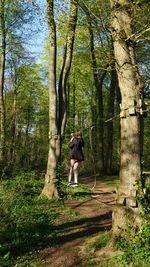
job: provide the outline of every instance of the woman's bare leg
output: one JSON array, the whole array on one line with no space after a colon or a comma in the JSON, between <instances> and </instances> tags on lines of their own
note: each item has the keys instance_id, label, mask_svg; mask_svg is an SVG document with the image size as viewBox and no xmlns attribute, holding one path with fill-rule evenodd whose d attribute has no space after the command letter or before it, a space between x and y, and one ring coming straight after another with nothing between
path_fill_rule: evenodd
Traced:
<instances>
[{"instance_id":1,"label":"woman's bare leg","mask_svg":"<svg viewBox=\"0 0 150 267\"><path fill-rule=\"evenodd\" d=\"M75 162L73 167L74 175L74 183L77 184L78 182L78 170L79 162Z\"/></svg>"},{"instance_id":2,"label":"woman's bare leg","mask_svg":"<svg viewBox=\"0 0 150 267\"><path fill-rule=\"evenodd\" d=\"M69 172L68 182L71 183L72 176L73 172L74 162L75 162L72 158L70 162L71 164L71 166Z\"/></svg>"}]
</instances>

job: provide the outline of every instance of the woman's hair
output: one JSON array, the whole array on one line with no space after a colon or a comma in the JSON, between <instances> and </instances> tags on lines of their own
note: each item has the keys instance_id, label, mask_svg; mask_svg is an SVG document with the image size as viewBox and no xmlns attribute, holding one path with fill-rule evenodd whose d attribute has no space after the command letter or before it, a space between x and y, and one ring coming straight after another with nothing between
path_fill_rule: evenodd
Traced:
<instances>
[{"instance_id":1,"label":"woman's hair","mask_svg":"<svg viewBox=\"0 0 150 267\"><path fill-rule=\"evenodd\" d=\"M81 138L82 136L82 135L81 131L78 131L73 135L77 138Z\"/></svg>"}]
</instances>

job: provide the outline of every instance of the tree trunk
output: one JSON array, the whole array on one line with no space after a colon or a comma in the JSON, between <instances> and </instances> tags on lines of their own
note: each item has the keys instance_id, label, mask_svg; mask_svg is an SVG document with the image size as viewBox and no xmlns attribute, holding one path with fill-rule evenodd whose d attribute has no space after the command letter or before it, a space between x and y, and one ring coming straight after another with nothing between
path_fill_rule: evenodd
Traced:
<instances>
[{"instance_id":1,"label":"tree trunk","mask_svg":"<svg viewBox=\"0 0 150 267\"><path fill-rule=\"evenodd\" d=\"M138 76L138 71L136 65L134 42L131 38L132 33L130 0L111 0L112 16L112 32L114 44L114 50L116 62L116 67L122 100L120 118L121 116L121 154L120 177L120 183L117 195L117 205L114 211L113 218L113 229L115 234L121 233L127 226L128 222L132 225L136 226L136 218L138 223L138 215L140 208L137 198L138 191L137 188L137 184L140 180L141 173L140 162L140 140L139 136L140 130L140 97L141 89Z\"/></svg>"},{"instance_id":2,"label":"tree trunk","mask_svg":"<svg viewBox=\"0 0 150 267\"><path fill-rule=\"evenodd\" d=\"M91 119L92 125L90 131L90 136L89 141L90 139L90 153L89 153L93 162L93 172L95 173L97 172L96 163L99 157L98 153L97 140L97 108L94 102L93 104L92 102L91 107ZM93 94L93 98L95 99L95 97Z\"/></svg>"},{"instance_id":3,"label":"tree trunk","mask_svg":"<svg viewBox=\"0 0 150 267\"><path fill-rule=\"evenodd\" d=\"M56 82L56 30L54 18L53 7L53 0L47 0L47 12L48 16L49 38L49 151L48 156L47 169L45 177L45 184L43 189L42 194L47 196L51 200L54 196L58 196L58 192L56 184L56 169L58 160L59 150L59 145L60 139L58 135L57 122L57 103Z\"/></svg>"},{"instance_id":4,"label":"tree trunk","mask_svg":"<svg viewBox=\"0 0 150 267\"><path fill-rule=\"evenodd\" d=\"M6 45L6 41L5 22L5 0L1 0L0 3L0 22L1 40L1 50L0 69L0 164L2 169L4 167L5 151L5 115L4 96L3 94L4 90L4 79L5 63Z\"/></svg>"},{"instance_id":5,"label":"tree trunk","mask_svg":"<svg viewBox=\"0 0 150 267\"><path fill-rule=\"evenodd\" d=\"M14 84L13 97L13 104L12 119L11 133L11 137L10 150L9 157L10 163L13 163L14 159L14 147L15 143L16 131L16 116L17 118L16 109L16 98L17 94L16 89L16 83Z\"/></svg>"},{"instance_id":6,"label":"tree trunk","mask_svg":"<svg viewBox=\"0 0 150 267\"><path fill-rule=\"evenodd\" d=\"M65 47L63 60L61 72L59 80L59 127L59 131L62 137L64 135L66 124L67 116L67 110L66 91L66 85L67 81L70 71L72 61L73 49L75 33L76 26L77 20L77 14L78 4L78 0L70 0L70 16L68 26L67 34L66 39L66 43Z\"/></svg>"},{"instance_id":7,"label":"tree trunk","mask_svg":"<svg viewBox=\"0 0 150 267\"><path fill-rule=\"evenodd\" d=\"M48 28L49 26L49 150L47 167L47 171L45 177L45 184L42 193L51 199L54 196L58 196L58 192L56 184L57 180L56 173L57 164L60 159L61 161L61 150L62 140L61 138L64 134L65 129L66 125L67 107L66 88L67 81L69 74L72 60L73 48L75 32L77 17L77 12L78 0L70 0L70 16L66 41L65 51L63 59L63 63L59 81L59 86L58 90L59 98L58 97L59 105L59 118L57 115L57 101L56 78L56 50L57 46L56 41L56 28L54 18L54 13L53 8L54 0L47 0Z\"/></svg>"},{"instance_id":8,"label":"tree trunk","mask_svg":"<svg viewBox=\"0 0 150 267\"><path fill-rule=\"evenodd\" d=\"M105 171L107 174L111 174L112 170L112 166L113 150L113 127L114 129L113 125L114 107L115 95L115 91L117 83L117 78L114 63L111 67L111 75L110 92L109 96L108 111L108 121L106 126L107 128L107 134L106 147L105 164Z\"/></svg>"},{"instance_id":9,"label":"tree trunk","mask_svg":"<svg viewBox=\"0 0 150 267\"><path fill-rule=\"evenodd\" d=\"M72 114L73 114L72 118L72 122L73 132L75 132L75 124L76 110L76 88L75 75L75 71L74 69L73 75L74 75L73 79L73 83L72 87L73 91L73 108L72 106L73 110Z\"/></svg>"},{"instance_id":10,"label":"tree trunk","mask_svg":"<svg viewBox=\"0 0 150 267\"><path fill-rule=\"evenodd\" d=\"M97 94L98 108L98 119L97 123L98 135L98 156L99 154L98 163L98 167L101 172L103 172L104 168L104 145L103 136L104 132L103 121L103 97L102 88L104 79L107 72L105 70L102 74L100 79L99 80L98 73L97 64L96 60L94 44L94 37L91 22L89 17L88 15L88 19L90 38L90 46L92 61L93 76L94 78L95 86Z\"/></svg>"}]
</instances>

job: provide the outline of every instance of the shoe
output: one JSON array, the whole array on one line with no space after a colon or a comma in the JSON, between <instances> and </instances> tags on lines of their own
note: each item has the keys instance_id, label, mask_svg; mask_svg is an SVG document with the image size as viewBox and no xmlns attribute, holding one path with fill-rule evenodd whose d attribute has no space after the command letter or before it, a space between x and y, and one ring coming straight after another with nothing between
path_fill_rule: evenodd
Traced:
<instances>
[{"instance_id":1,"label":"shoe","mask_svg":"<svg viewBox=\"0 0 150 267\"><path fill-rule=\"evenodd\" d=\"M70 181L67 185L67 186L71 186L72 185Z\"/></svg>"},{"instance_id":2,"label":"shoe","mask_svg":"<svg viewBox=\"0 0 150 267\"><path fill-rule=\"evenodd\" d=\"M72 187L78 187L78 185L79 184L76 183L72 184Z\"/></svg>"}]
</instances>

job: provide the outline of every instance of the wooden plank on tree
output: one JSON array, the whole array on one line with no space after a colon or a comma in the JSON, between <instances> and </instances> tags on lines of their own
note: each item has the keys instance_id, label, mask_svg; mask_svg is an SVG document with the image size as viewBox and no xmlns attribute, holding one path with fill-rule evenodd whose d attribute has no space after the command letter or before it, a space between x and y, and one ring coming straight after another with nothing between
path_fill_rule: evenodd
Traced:
<instances>
[{"instance_id":1,"label":"wooden plank on tree","mask_svg":"<svg viewBox=\"0 0 150 267\"><path fill-rule=\"evenodd\" d=\"M137 201L135 197L127 197L126 200L126 206L133 207L137 207L138 206Z\"/></svg>"},{"instance_id":2,"label":"wooden plank on tree","mask_svg":"<svg viewBox=\"0 0 150 267\"><path fill-rule=\"evenodd\" d=\"M124 196L120 196L117 201L117 203L125 206L126 204L126 197Z\"/></svg>"}]
</instances>

